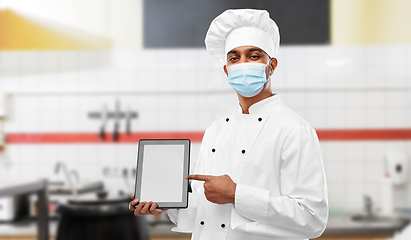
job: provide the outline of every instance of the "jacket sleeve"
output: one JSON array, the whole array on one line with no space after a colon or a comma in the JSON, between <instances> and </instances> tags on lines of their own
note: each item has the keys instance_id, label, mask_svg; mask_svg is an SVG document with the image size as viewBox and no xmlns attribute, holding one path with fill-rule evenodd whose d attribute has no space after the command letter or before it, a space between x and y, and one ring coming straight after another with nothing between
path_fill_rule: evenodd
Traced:
<instances>
[{"instance_id":1,"label":"jacket sleeve","mask_svg":"<svg viewBox=\"0 0 411 240\"><path fill-rule=\"evenodd\" d=\"M235 208L237 213L246 219L250 223L247 227L237 224L238 230L244 230L248 232L252 232L286 238L315 238L321 235L325 229L328 218L328 202L326 181L322 161L318 138L314 130L309 126L298 126L298 127L291 131L285 141L282 153L281 166L280 186L281 196L273 196L268 190L241 184L237 184L235 200Z\"/></svg>"}]
</instances>

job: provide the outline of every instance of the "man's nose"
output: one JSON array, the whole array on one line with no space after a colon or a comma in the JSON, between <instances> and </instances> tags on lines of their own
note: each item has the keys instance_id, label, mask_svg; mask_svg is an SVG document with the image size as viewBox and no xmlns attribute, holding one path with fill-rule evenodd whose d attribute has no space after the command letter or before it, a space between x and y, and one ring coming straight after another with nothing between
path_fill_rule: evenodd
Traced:
<instances>
[{"instance_id":1,"label":"man's nose","mask_svg":"<svg viewBox=\"0 0 411 240\"><path fill-rule=\"evenodd\" d=\"M245 63L249 61L250 60L246 57L248 56L243 55L242 57L241 55L240 61L237 63Z\"/></svg>"}]
</instances>

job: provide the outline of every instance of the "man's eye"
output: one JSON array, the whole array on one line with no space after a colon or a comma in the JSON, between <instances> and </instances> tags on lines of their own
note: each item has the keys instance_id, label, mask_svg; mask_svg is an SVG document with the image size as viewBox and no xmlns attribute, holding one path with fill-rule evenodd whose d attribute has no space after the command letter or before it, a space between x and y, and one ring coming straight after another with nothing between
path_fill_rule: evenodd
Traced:
<instances>
[{"instance_id":1,"label":"man's eye","mask_svg":"<svg viewBox=\"0 0 411 240\"><path fill-rule=\"evenodd\" d=\"M257 55L253 55L249 58L257 59L261 57Z\"/></svg>"},{"instance_id":2,"label":"man's eye","mask_svg":"<svg viewBox=\"0 0 411 240\"><path fill-rule=\"evenodd\" d=\"M229 61L233 61L237 60L237 57L233 57L229 58Z\"/></svg>"}]
</instances>

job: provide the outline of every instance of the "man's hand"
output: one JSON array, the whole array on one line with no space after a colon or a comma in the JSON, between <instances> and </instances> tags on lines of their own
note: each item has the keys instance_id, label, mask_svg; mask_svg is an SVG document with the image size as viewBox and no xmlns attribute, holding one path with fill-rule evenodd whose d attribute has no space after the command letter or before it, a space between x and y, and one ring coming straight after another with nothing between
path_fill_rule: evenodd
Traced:
<instances>
[{"instance_id":1,"label":"man's hand","mask_svg":"<svg viewBox=\"0 0 411 240\"><path fill-rule=\"evenodd\" d=\"M235 203L235 197L236 185L229 176L226 174L221 176L199 175L190 175L186 176L186 179L191 180L204 181L204 192L206 197L208 201L218 204Z\"/></svg>"},{"instance_id":2,"label":"man's hand","mask_svg":"<svg viewBox=\"0 0 411 240\"><path fill-rule=\"evenodd\" d=\"M136 199L132 201L131 201L129 205L129 209L130 211L134 211L134 215L136 216L147 215L155 215L155 216L159 215L164 212L168 210L166 209L157 209L158 205L157 203L153 203L152 201L139 203L139 201L140 200ZM134 195L135 194L131 195L131 198L134 199ZM138 205L134 210L134 206L137 205L138 203Z\"/></svg>"}]
</instances>

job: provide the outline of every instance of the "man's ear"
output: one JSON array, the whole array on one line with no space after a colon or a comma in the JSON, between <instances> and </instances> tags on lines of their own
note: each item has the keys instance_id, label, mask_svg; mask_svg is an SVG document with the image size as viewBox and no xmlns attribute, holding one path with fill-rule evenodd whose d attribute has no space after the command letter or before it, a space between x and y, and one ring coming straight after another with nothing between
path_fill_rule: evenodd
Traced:
<instances>
[{"instance_id":1,"label":"man's ear","mask_svg":"<svg viewBox=\"0 0 411 240\"><path fill-rule=\"evenodd\" d=\"M228 73L226 65L224 65L223 68L226 75L228 75Z\"/></svg>"},{"instance_id":2,"label":"man's ear","mask_svg":"<svg viewBox=\"0 0 411 240\"><path fill-rule=\"evenodd\" d=\"M273 74L275 69L276 69L278 62L276 58L272 58L270 62L270 76Z\"/></svg>"}]
</instances>

